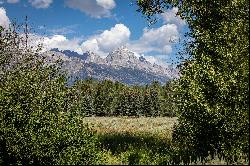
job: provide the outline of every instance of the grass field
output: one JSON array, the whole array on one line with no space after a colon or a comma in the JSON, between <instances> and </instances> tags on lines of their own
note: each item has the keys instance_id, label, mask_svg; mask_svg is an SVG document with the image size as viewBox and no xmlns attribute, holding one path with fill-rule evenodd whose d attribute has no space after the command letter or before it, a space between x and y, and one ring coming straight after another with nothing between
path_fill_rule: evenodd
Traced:
<instances>
[{"instance_id":1,"label":"grass field","mask_svg":"<svg viewBox=\"0 0 250 166\"><path fill-rule=\"evenodd\" d=\"M99 164L156 164L161 163L162 156L167 156L168 150L170 146L172 131L174 124L177 123L177 118L159 117L155 118L151 117L142 117L138 118L124 117L84 117L84 123L88 123L90 127L96 131L99 137L100 143L100 148L102 149L101 156L103 156Z\"/></svg>"},{"instance_id":2,"label":"grass field","mask_svg":"<svg viewBox=\"0 0 250 166\"><path fill-rule=\"evenodd\" d=\"M93 128L100 134L120 133L141 134L149 134L154 135L161 136L165 138L170 138L172 133L172 131L174 124L178 122L176 117L171 118L167 117L155 117L157 118L149 117L142 117L138 118L124 117L88 117L84 118L84 123L87 123Z\"/></svg>"},{"instance_id":3,"label":"grass field","mask_svg":"<svg viewBox=\"0 0 250 166\"><path fill-rule=\"evenodd\" d=\"M175 153L175 149L171 142L172 138L171 136L174 124L179 122L176 117L171 118L167 117L155 117L157 118L149 117L132 118L130 117L84 117L84 123L88 123L91 128L96 131L100 142L100 159L99 164L108 165L122 165L126 164L133 165L164 165L171 164L172 158ZM206 161L199 161L196 163L188 163L194 165L198 164L199 165L224 165L229 164L215 156L215 158L208 157ZM243 161L239 164L247 164L248 162Z\"/></svg>"}]
</instances>

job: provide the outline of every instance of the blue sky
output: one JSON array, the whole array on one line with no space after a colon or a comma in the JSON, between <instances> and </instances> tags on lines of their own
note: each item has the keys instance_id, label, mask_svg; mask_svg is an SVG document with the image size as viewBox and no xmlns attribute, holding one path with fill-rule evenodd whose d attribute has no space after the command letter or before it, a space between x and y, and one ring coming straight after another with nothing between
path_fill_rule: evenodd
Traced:
<instances>
[{"instance_id":1,"label":"blue sky","mask_svg":"<svg viewBox=\"0 0 250 166\"><path fill-rule=\"evenodd\" d=\"M176 57L177 47L181 47L179 43L170 42L182 37L187 28L186 23L175 15L178 10L176 7L158 16L158 22L150 26L145 18L140 13L136 12L137 6L132 4L132 0L0 0L0 25L5 26L14 19L22 23L26 15L28 16L30 25L34 30L35 36L45 36L43 40L46 48L57 47L60 49L69 49L81 53L87 51L92 51L104 57L113 50L121 46L126 46L138 56L143 55L150 61L156 63L176 61Z\"/></svg>"}]
</instances>

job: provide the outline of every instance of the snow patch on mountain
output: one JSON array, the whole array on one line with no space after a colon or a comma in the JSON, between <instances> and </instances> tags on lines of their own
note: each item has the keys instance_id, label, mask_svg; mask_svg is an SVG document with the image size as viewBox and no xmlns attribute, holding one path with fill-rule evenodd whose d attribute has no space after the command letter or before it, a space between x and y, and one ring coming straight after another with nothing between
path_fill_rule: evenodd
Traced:
<instances>
[{"instance_id":1,"label":"snow patch on mountain","mask_svg":"<svg viewBox=\"0 0 250 166\"><path fill-rule=\"evenodd\" d=\"M78 54L77 52L66 50L59 50L56 48L46 52L49 57L55 60L61 58L65 63L63 67L71 73L78 73L79 77L83 78L88 77L94 77L97 79L107 79L115 81L120 81L126 83L126 78L128 83L133 85L133 79L136 84L145 84L156 80L162 82L178 77L178 70L177 70L171 66L164 66L154 63L153 64L148 61L146 57L137 54L131 51L127 47L123 46L111 52L107 56L103 58L95 53L88 51L82 54ZM139 76L142 80L138 80ZM120 77L123 75L124 78Z\"/></svg>"}]
</instances>

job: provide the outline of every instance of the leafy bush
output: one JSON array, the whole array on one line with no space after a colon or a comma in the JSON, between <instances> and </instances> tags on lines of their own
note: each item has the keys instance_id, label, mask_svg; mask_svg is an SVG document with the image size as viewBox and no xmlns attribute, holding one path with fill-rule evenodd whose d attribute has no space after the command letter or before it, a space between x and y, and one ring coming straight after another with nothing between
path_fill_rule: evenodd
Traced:
<instances>
[{"instance_id":1,"label":"leafy bush","mask_svg":"<svg viewBox=\"0 0 250 166\"><path fill-rule=\"evenodd\" d=\"M248 1L242 0L236 1L206 1L202 3L203 5L193 2L184 3L180 7L183 17L190 20L188 21L191 28L191 37L195 40L187 45L190 52L193 58L185 63L181 71L182 73L177 90L181 95L179 124L176 129L174 137L182 149L186 149L192 155L199 155L206 158L210 154L218 153L230 162L236 161L242 157L248 158L249 148L249 52L249 16L248 14L249 10ZM185 16L189 11L185 8L189 6L192 13L191 16ZM196 19L192 17L196 15Z\"/></svg>"},{"instance_id":2,"label":"leafy bush","mask_svg":"<svg viewBox=\"0 0 250 166\"><path fill-rule=\"evenodd\" d=\"M216 154L223 157L229 162L234 162L238 160L242 157L249 160L249 9L248 0L208 0L200 1L160 0L150 0L148 1L138 0L139 10L150 19L154 14L164 12L164 10L173 7L178 7L178 15L188 23L189 31L186 35L189 37L185 43L185 50L181 53L187 55L180 66L181 74L176 90L179 99L178 108L179 121L174 133L174 141L180 149L180 154L187 161L192 160L196 160L198 155L202 159L208 156Z\"/></svg>"},{"instance_id":3,"label":"leafy bush","mask_svg":"<svg viewBox=\"0 0 250 166\"><path fill-rule=\"evenodd\" d=\"M40 46L31 48L27 44L27 39L20 36L14 24L9 30L1 31L0 42L0 111L0 164L92 164L96 159L96 139L94 133L89 130L87 126L83 126L81 120L76 114L72 113L73 105L73 101L68 96L69 89L66 85L66 80L63 74L59 70L59 64L51 65L45 63L43 56L39 54Z\"/></svg>"}]
</instances>

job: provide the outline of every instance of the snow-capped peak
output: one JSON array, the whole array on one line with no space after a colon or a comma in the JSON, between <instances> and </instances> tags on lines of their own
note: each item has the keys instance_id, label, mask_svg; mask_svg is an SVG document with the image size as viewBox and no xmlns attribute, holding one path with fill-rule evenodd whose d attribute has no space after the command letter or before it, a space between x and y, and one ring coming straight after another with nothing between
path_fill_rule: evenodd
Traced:
<instances>
[{"instance_id":1,"label":"snow-capped peak","mask_svg":"<svg viewBox=\"0 0 250 166\"><path fill-rule=\"evenodd\" d=\"M151 73L155 73L157 75L166 76L170 78L173 72L170 70L170 67L159 65L161 64L151 63L149 62L146 57L142 56L135 55L135 53L131 51L125 46L122 46L109 53L106 58L103 58L93 52L89 51L86 52L81 55L75 52L71 52L66 50L62 51L59 51L60 53L64 53L68 56L74 58L78 58L82 60L85 64L89 64L91 63L95 64L99 64L111 67L116 69L123 68L128 68L140 70ZM54 49L50 51L56 51L57 53L58 49ZM69 55L67 54L72 54L73 55ZM176 76L176 71L175 74Z\"/></svg>"}]
</instances>

